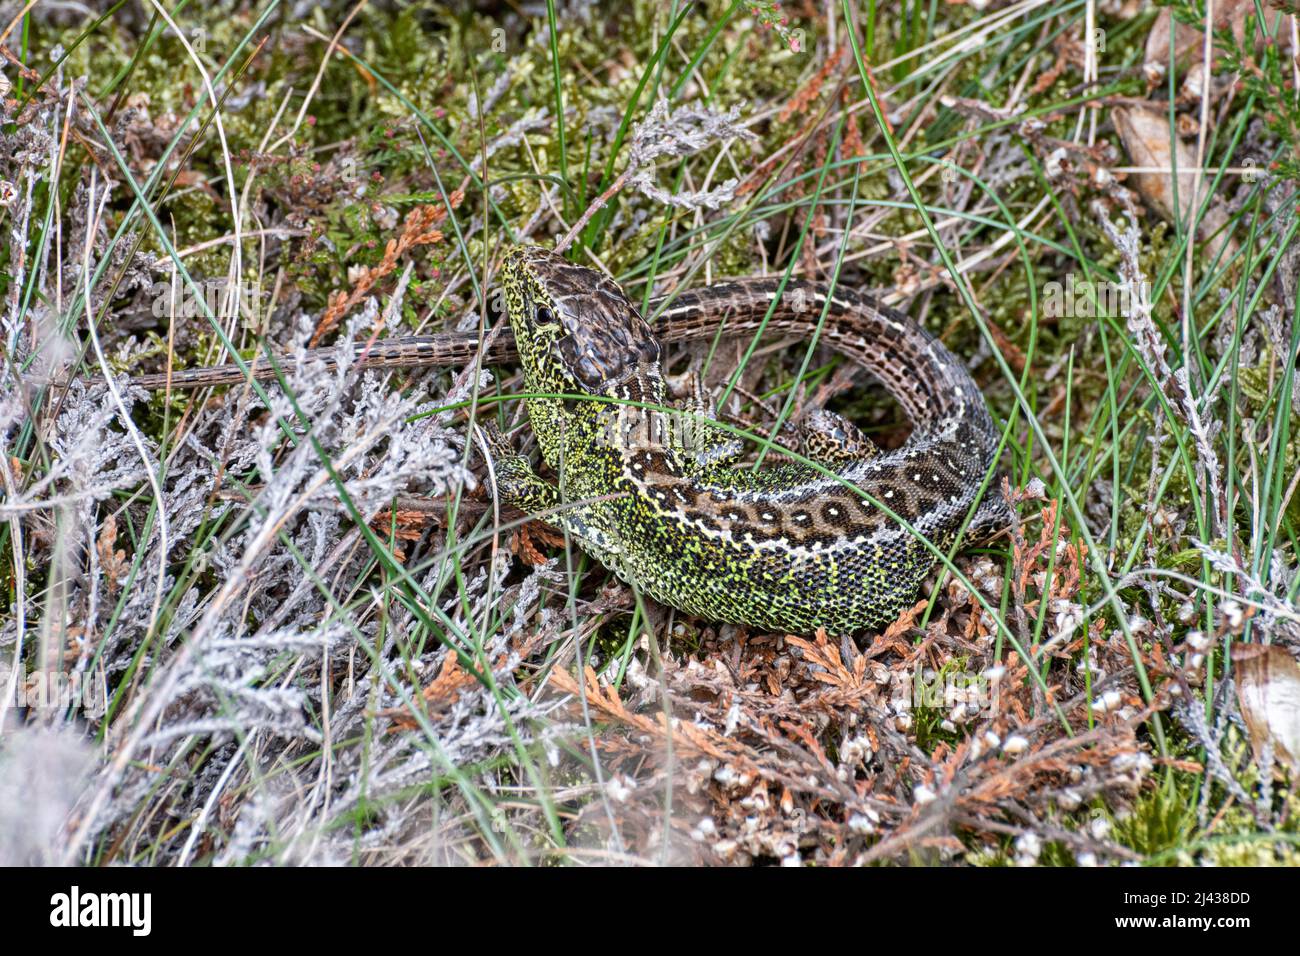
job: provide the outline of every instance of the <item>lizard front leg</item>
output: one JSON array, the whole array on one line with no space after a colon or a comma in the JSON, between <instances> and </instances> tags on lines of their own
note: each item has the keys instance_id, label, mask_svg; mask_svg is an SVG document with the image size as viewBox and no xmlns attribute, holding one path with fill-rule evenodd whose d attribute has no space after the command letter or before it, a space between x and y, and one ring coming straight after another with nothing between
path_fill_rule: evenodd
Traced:
<instances>
[{"instance_id":1,"label":"lizard front leg","mask_svg":"<svg viewBox=\"0 0 1300 956\"><path fill-rule=\"evenodd\" d=\"M497 500L560 528L575 538L582 547L607 565L617 567L620 550L614 537L602 529L601 515L593 503L565 501L557 487L538 475L528 458L517 450L494 422L490 420L476 427L481 449L488 460Z\"/></svg>"},{"instance_id":2,"label":"lizard front leg","mask_svg":"<svg viewBox=\"0 0 1300 956\"><path fill-rule=\"evenodd\" d=\"M544 514L558 508L560 496L557 488L537 474L527 457L517 451L494 421L490 420L476 427L482 450L489 464L490 475L498 501L512 506L529 514Z\"/></svg>"}]
</instances>

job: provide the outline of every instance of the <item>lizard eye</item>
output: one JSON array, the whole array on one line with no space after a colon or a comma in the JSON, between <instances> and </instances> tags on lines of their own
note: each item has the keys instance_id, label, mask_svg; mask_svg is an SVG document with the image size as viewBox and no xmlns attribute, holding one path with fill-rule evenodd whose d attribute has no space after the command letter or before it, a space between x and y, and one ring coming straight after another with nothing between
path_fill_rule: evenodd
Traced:
<instances>
[{"instance_id":1,"label":"lizard eye","mask_svg":"<svg viewBox=\"0 0 1300 956\"><path fill-rule=\"evenodd\" d=\"M538 306L535 312L535 321L540 325L551 324L554 320L554 314L547 306Z\"/></svg>"}]
</instances>

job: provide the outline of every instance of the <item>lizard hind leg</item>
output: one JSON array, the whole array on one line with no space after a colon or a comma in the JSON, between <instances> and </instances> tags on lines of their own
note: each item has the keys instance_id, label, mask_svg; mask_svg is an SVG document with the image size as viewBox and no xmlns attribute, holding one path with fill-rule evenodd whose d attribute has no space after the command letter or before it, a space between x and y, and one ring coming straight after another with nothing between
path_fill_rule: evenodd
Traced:
<instances>
[{"instance_id":1,"label":"lizard hind leg","mask_svg":"<svg viewBox=\"0 0 1300 956\"><path fill-rule=\"evenodd\" d=\"M813 409L805 414L799 424L801 451L807 458L825 465L835 465L872 458L879 453L879 448L853 423L837 413L824 409Z\"/></svg>"},{"instance_id":2,"label":"lizard hind leg","mask_svg":"<svg viewBox=\"0 0 1300 956\"><path fill-rule=\"evenodd\" d=\"M971 543L986 542L996 537L1010 526L1013 516L1011 507L999 489L990 488L977 508L966 531L966 540Z\"/></svg>"}]
</instances>

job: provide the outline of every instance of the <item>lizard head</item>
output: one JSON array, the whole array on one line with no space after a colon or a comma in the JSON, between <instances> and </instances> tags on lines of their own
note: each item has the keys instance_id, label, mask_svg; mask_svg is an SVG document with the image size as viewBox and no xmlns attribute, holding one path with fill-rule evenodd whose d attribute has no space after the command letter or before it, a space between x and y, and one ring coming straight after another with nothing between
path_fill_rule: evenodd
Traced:
<instances>
[{"instance_id":1,"label":"lizard head","mask_svg":"<svg viewBox=\"0 0 1300 956\"><path fill-rule=\"evenodd\" d=\"M632 379L649 374L657 377L660 347L649 326L615 282L597 271L571 263L537 246L512 248L503 265L503 283L507 310L530 391L616 397Z\"/></svg>"}]
</instances>

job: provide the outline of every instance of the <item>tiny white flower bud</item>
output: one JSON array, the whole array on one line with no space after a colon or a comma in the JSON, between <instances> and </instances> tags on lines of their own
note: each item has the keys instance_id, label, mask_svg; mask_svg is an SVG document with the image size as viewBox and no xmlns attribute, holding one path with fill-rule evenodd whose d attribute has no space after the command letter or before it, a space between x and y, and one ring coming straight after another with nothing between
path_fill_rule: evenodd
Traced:
<instances>
[{"instance_id":1,"label":"tiny white flower bud","mask_svg":"<svg viewBox=\"0 0 1300 956\"><path fill-rule=\"evenodd\" d=\"M1002 748L1004 753L1012 755L1019 755L1027 750L1029 746L1029 741L1024 737L1020 735L1013 735L1007 739Z\"/></svg>"}]
</instances>

